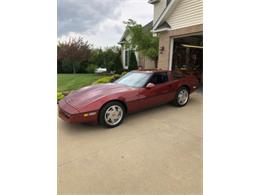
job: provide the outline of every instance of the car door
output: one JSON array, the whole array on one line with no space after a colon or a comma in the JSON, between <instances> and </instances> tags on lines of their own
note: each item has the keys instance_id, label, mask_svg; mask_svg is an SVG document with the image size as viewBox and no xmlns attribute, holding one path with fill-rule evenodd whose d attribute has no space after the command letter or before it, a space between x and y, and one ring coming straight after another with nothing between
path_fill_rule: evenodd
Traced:
<instances>
[{"instance_id":1,"label":"car door","mask_svg":"<svg viewBox=\"0 0 260 195\"><path fill-rule=\"evenodd\" d=\"M169 102L172 98L171 89L171 84L168 80L168 77L167 72L160 72L158 73L154 73L149 82L147 83L151 83L155 84L155 86L151 88L142 88L140 91L140 96L141 98L140 105L142 108L146 108L162 104Z\"/></svg>"}]
</instances>

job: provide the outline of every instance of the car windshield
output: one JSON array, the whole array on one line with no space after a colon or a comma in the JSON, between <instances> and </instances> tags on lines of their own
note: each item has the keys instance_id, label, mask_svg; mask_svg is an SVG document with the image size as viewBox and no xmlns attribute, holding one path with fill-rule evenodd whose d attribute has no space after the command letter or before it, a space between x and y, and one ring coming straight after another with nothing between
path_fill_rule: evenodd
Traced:
<instances>
[{"instance_id":1,"label":"car windshield","mask_svg":"<svg viewBox=\"0 0 260 195\"><path fill-rule=\"evenodd\" d=\"M151 75L152 74L140 72L130 72L128 73L122 77L115 81L114 82L116 83L125 85L131 87L138 87L136 88L142 87L146 84Z\"/></svg>"}]
</instances>

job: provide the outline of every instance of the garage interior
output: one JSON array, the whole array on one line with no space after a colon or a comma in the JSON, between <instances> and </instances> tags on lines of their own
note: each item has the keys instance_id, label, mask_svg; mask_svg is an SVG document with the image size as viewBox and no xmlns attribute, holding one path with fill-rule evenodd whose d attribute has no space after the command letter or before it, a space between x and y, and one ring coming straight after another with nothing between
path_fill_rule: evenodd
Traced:
<instances>
[{"instance_id":1,"label":"garage interior","mask_svg":"<svg viewBox=\"0 0 260 195\"><path fill-rule=\"evenodd\" d=\"M192 35L194 36L189 36L177 38L174 38L173 44L172 63L172 70L179 73L193 75L197 77L201 85L202 85L203 81L203 35Z\"/></svg>"}]
</instances>

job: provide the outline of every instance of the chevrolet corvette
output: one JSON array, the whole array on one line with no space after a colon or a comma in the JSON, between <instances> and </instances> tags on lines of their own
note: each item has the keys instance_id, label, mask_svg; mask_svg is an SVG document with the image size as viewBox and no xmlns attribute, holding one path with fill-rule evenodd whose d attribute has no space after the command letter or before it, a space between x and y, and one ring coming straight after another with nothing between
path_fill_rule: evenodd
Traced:
<instances>
[{"instance_id":1,"label":"chevrolet corvette","mask_svg":"<svg viewBox=\"0 0 260 195\"><path fill-rule=\"evenodd\" d=\"M106 127L111 128L118 126L122 123L127 113L130 113L167 103L171 102L175 105L179 107L185 106L189 100L189 95L198 88L198 81L193 75L174 75L174 73L170 71L156 70L136 70L128 73L112 83L95 85L84 87L69 94L62 100L58 104L60 118L66 121L74 123L91 123L100 124Z\"/></svg>"}]
</instances>

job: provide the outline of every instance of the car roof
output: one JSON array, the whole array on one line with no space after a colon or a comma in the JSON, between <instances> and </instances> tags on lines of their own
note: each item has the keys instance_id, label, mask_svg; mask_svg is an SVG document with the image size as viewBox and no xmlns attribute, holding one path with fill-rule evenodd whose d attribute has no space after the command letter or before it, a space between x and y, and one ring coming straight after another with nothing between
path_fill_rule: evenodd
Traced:
<instances>
[{"instance_id":1,"label":"car roof","mask_svg":"<svg viewBox=\"0 0 260 195\"><path fill-rule=\"evenodd\" d=\"M140 69L138 70L134 70L131 72L139 72L152 73L165 72L169 72L169 70L155 69Z\"/></svg>"}]
</instances>

